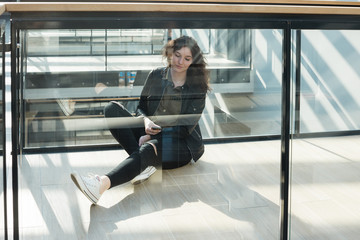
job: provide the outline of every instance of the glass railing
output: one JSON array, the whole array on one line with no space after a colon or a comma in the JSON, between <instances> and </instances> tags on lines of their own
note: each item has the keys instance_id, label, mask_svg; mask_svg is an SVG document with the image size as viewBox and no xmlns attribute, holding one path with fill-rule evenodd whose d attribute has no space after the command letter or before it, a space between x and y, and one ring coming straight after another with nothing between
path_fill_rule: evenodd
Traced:
<instances>
[{"instance_id":1,"label":"glass railing","mask_svg":"<svg viewBox=\"0 0 360 240\"><path fill-rule=\"evenodd\" d=\"M21 195L19 199L19 232L24 238L37 235L49 238L56 236L62 238L76 234L74 226L80 224L88 225L82 234L91 239L99 232L101 238L106 238L106 230L102 231L97 223L98 213L94 207L90 216L86 216L74 206L86 199L77 199L79 193L70 183L69 171L73 170L82 173L111 170L126 155L111 134L104 115L104 107L111 101L121 103L133 116L150 70L167 67L167 59L162 57L163 46L170 41L184 35L190 36L196 40L206 60L211 90L207 94L205 107L198 123L204 140L215 144L207 144L205 153L194 166L190 164L175 170L158 170L150 181L140 186L149 186L149 204L137 203L137 199L143 200L137 187L122 200L115 197L103 198L106 213L105 222L109 222L113 217L125 220L114 224L121 224L145 217L147 211L152 222L163 221L155 215L174 210L175 220L168 219L164 229L152 228L143 232L152 235L152 240L171 235L180 240L181 236L208 236L210 230L216 232L213 237L225 234L236 238L242 236L239 232L246 231L244 236L277 239L280 234L279 224L280 166L280 147L283 68L283 47L285 22L273 22L261 28L257 19L248 19L246 23L234 17L222 19L209 18L205 21L193 20L191 16L157 16L145 27L136 23L146 21L143 15L127 15L133 20L121 20L116 26L106 25L114 21L107 19L94 19L90 22L75 18L70 28L60 19L50 17L55 25L62 27L47 29L49 22L31 18L23 22L22 15L14 15L13 31L19 40L18 49L19 88L17 93L21 100L18 106L19 114L19 161L23 163L19 168L19 190L29 189L30 195ZM271 139L270 144L263 147L269 160L250 156L240 149L255 149L257 145L248 145L238 139L252 138ZM172 229L171 225L179 223L187 217L187 203L193 213L201 209L202 227L195 229L189 226L182 229ZM72 156L72 151L79 149L98 152L106 154L98 158L96 153L81 152L83 160ZM58 193L68 204L58 208L53 204ZM266 221L258 221L252 218L263 214L267 215ZM206 218L207 213L218 217L212 221ZM118 216L114 216L118 207L125 209ZM113 231L114 238L121 238L121 232ZM39 229L37 233L25 230L33 227ZM102 151L104 146L111 147L114 151ZM241 215L248 211L250 219ZM115 205L107 205L106 199L110 200ZM38 220L29 223L29 216ZM60 220L74 218L75 222ZM64 153L56 155L56 148ZM262 184L269 184L269 188L262 188ZM53 186L59 187L52 195ZM197 23L192 26L183 22ZM126 190L119 185L118 191ZM59 215L50 213L60 210ZM229 228L222 223L227 220ZM236 226L244 220L245 225ZM244 162L238 161L241 154ZM119 128L124 127L119 120ZM268 164L274 166L267 170ZM178 200L172 202L169 197ZM276 230L266 226L275 226ZM29 205L22 204L29 200ZM133 207L126 206L132 202ZM152 15L145 17L152 19Z\"/></svg>"},{"instance_id":2,"label":"glass railing","mask_svg":"<svg viewBox=\"0 0 360 240\"><path fill-rule=\"evenodd\" d=\"M357 92L360 86L360 72L357 67L360 63L360 32L357 26L357 29L331 30L312 29L293 32L294 36L297 36L297 49L302 53L298 56L299 70L297 80L298 86L297 95L294 91L294 98L298 99L299 109L294 108L293 131L295 136L292 142L292 151L291 174L292 178L291 205L291 235L295 238L316 239L334 239L338 238L355 239L359 229L358 218L360 213L354 206L360 203L360 199L357 192L360 182L359 174L360 152L360 140L359 136L360 122L360 98ZM304 226L308 227L308 231L299 233Z\"/></svg>"},{"instance_id":3,"label":"glass railing","mask_svg":"<svg viewBox=\"0 0 360 240\"><path fill-rule=\"evenodd\" d=\"M360 98L357 92L360 82L360 72L355 66L357 65L360 51L358 41L360 34L359 30L301 30L301 64L300 93L299 130L300 133L330 132L360 130Z\"/></svg>"},{"instance_id":4,"label":"glass railing","mask_svg":"<svg viewBox=\"0 0 360 240\"><path fill-rule=\"evenodd\" d=\"M356 91L360 86L360 73L357 67L360 56L360 4L355 2L295 1L291 2L278 0L273 3L230 3L225 1L201 3L152 2L101 4L9 4L7 10L11 12L12 26L12 102L13 154L14 210L14 239L94 238L165 239L318 239L356 239L359 235L359 161L360 99ZM199 161L174 170L158 170L152 178L139 186L125 184L113 189L102 197L98 206L91 205L69 178L71 172L108 172L128 156L115 141L104 116L104 108L111 100L120 103L134 116L146 80L153 69L166 67L168 61L162 57L163 46L169 41L186 34L196 39L207 61L207 68L210 73L210 87L199 123L206 151Z\"/></svg>"},{"instance_id":5,"label":"glass railing","mask_svg":"<svg viewBox=\"0 0 360 240\"><path fill-rule=\"evenodd\" d=\"M24 131L24 148L43 147L74 146L115 143L103 122L103 107L110 101L121 101L131 113L135 112L138 99L147 76L152 69L166 66L166 60L161 57L162 48L167 41L188 34L196 39L207 60L212 91L208 95L208 101L200 125L205 139L223 138L245 136L280 135L281 51L282 32L277 30L243 29L123 29L108 30L67 29L63 30L20 30L21 39L20 50L23 54L23 70L22 74L24 103L23 127ZM272 59L268 59L266 51L261 44L264 38L269 45L274 46ZM87 129L83 127L90 121L96 125Z\"/></svg>"}]
</instances>

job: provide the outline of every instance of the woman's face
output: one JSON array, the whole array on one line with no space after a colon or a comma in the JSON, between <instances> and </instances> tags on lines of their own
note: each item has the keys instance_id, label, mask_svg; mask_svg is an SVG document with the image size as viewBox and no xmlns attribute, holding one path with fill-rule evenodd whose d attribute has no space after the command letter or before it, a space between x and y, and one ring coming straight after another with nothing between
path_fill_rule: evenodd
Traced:
<instances>
[{"instance_id":1,"label":"woman's face","mask_svg":"<svg viewBox=\"0 0 360 240\"><path fill-rule=\"evenodd\" d=\"M191 50L187 47L182 47L181 49L177 50L172 54L171 61L171 66L173 70L179 73L186 72L189 67L192 63L193 60Z\"/></svg>"}]
</instances>

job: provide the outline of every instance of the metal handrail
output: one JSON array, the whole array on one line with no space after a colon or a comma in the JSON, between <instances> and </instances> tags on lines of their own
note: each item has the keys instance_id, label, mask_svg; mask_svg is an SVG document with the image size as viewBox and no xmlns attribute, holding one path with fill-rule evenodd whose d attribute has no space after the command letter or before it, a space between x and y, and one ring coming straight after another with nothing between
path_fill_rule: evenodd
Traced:
<instances>
[{"instance_id":1,"label":"metal handrail","mask_svg":"<svg viewBox=\"0 0 360 240\"><path fill-rule=\"evenodd\" d=\"M193 12L224 13L239 13L262 14L298 14L302 15L315 14L321 15L325 14L334 15L360 15L360 2L340 1L303 1L273 0L270 2L262 0L222 0L218 1L212 0L187 0L167 2L158 1L154 2L145 0L140 2L136 1L118 2L72 2L32 3L28 2L4 3L6 12L84 12L126 12L130 11L135 12Z\"/></svg>"}]
</instances>

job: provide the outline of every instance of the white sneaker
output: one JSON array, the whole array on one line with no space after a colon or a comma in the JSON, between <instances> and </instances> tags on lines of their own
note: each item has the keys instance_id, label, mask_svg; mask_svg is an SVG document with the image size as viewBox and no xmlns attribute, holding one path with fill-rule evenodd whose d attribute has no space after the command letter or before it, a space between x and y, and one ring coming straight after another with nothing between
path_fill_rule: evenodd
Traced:
<instances>
[{"instance_id":1,"label":"white sneaker","mask_svg":"<svg viewBox=\"0 0 360 240\"><path fill-rule=\"evenodd\" d=\"M148 167L141 173L133 179L131 181L132 184L135 185L147 180L151 175L155 173L156 169L155 167L151 166Z\"/></svg>"},{"instance_id":2,"label":"white sneaker","mask_svg":"<svg viewBox=\"0 0 360 240\"><path fill-rule=\"evenodd\" d=\"M97 175L82 176L80 175L76 172L72 173L71 174L71 178L75 184L84 195L94 204L96 204L101 196L100 192L101 180L99 176Z\"/></svg>"}]
</instances>

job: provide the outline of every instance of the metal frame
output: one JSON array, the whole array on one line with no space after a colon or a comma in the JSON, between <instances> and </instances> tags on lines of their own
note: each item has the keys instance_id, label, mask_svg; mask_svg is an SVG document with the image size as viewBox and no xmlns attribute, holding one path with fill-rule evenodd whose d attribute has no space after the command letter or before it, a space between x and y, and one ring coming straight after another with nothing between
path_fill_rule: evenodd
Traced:
<instances>
[{"instance_id":1,"label":"metal frame","mask_svg":"<svg viewBox=\"0 0 360 240\"><path fill-rule=\"evenodd\" d=\"M288 239L289 219L289 187L290 189L289 178L290 174L289 171L290 141L290 108L291 102L290 98L291 90L290 86L291 60L291 34L290 23L284 31L283 36L283 55L282 64L283 68L282 83L282 110L281 133L281 155L280 172L281 170L280 179L280 239Z\"/></svg>"},{"instance_id":2,"label":"metal frame","mask_svg":"<svg viewBox=\"0 0 360 240\"><path fill-rule=\"evenodd\" d=\"M295 63L295 92L295 119L294 134L299 134L300 132L300 103L301 83L301 32L300 30L296 30L296 44L295 42L296 47L296 51L295 56L296 56Z\"/></svg>"},{"instance_id":3,"label":"metal frame","mask_svg":"<svg viewBox=\"0 0 360 240\"><path fill-rule=\"evenodd\" d=\"M0 52L2 53L2 77L1 81L2 91L2 107L1 105L2 111L2 123L1 125L2 133L1 137L3 141L2 147L3 167L3 189L4 193L3 197L4 205L3 203L4 210L4 214L3 218L4 222L4 239L7 240L8 238L8 225L7 221L8 217L7 195L8 197L7 188L7 168L6 145L6 126L5 122L6 118L6 106L5 102L6 98L5 91L6 93L6 86L5 81L6 73L5 68L6 64L5 63L5 59L6 51L8 50L7 47L5 40L5 28L3 24L2 23L0 33L0 37L2 40L1 48Z\"/></svg>"},{"instance_id":4,"label":"metal frame","mask_svg":"<svg viewBox=\"0 0 360 240\"><path fill-rule=\"evenodd\" d=\"M13 208L13 239L19 239L19 210L18 201L19 197L18 190L18 168L17 170L18 162L18 156L19 146L18 141L19 137L18 135L19 133L18 129L19 125L19 121L18 102L19 102L18 95L18 77L17 59L18 53L17 44L18 40L17 36L16 31L13 25L11 27L11 77L12 81L11 86L11 111L12 127L11 131L12 135L12 174Z\"/></svg>"},{"instance_id":5,"label":"metal frame","mask_svg":"<svg viewBox=\"0 0 360 240\"><path fill-rule=\"evenodd\" d=\"M13 173L14 239L19 239L18 184L18 174L17 170L19 147L19 112L20 108L19 99L19 91L20 87L18 50L16 46L18 41L19 29L45 29L88 28L92 29L127 28L175 28L190 28L209 28L241 28L264 29L283 29L282 67L283 71L282 80L282 112L281 135L281 149L280 210L280 240L289 239L289 201L290 173L289 169L290 157L290 140L291 134L290 130L291 82L291 48L292 30L301 29L360 29L360 16L348 16L324 15L320 16L308 15L280 15L271 14L267 15L251 14L214 14L198 13L194 14L186 13L101 13L94 13L13 13L12 31L11 35L12 45L11 59L12 83L12 134L13 152L12 159Z\"/></svg>"}]
</instances>

